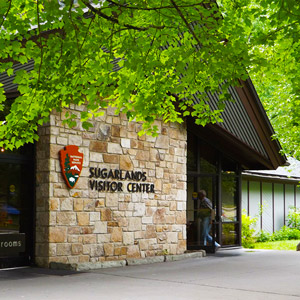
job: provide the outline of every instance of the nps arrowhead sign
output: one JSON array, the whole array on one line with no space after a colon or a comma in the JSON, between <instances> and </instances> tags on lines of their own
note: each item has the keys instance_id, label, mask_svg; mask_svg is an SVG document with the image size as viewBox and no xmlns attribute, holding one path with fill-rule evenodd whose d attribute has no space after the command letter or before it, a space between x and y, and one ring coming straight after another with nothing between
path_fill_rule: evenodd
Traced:
<instances>
[{"instance_id":1,"label":"nps arrowhead sign","mask_svg":"<svg viewBox=\"0 0 300 300\"><path fill-rule=\"evenodd\" d=\"M75 145L68 145L70 146L65 146L64 149L63 149L59 151L60 157L60 162L63 178L64 176L65 181L69 188L74 188L79 178L80 174L82 170L83 162L83 153L79 153L79 147Z\"/></svg>"}]
</instances>

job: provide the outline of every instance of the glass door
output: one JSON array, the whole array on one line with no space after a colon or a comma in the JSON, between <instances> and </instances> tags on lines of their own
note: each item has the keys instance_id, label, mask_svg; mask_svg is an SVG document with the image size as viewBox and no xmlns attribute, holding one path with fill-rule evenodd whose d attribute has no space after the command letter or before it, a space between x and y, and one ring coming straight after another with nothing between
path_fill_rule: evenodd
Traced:
<instances>
[{"instance_id":1,"label":"glass door","mask_svg":"<svg viewBox=\"0 0 300 300\"><path fill-rule=\"evenodd\" d=\"M221 172L221 180L220 215L218 218L220 222L219 225L219 229L221 233L221 239L222 247L239 246L241 245L241 227L239 197L239 176L234 172L231 171Z\"/></svg>"},{"instance_id":2,"label":"glass door","mask_svg":"<svg viewBox=\"0 0 300 300\"><path fill-rule=\"evenodd\" d=\"M203 249L213 254L219 245L219 237L216 230L218 225L215 218L217 212L216 201L217 197L216 186L216 176L210 175L199 175L197 176L189 175L187 185L188 190L187 195L187 248L190 250Z\"/></svg>"}]
</instances>

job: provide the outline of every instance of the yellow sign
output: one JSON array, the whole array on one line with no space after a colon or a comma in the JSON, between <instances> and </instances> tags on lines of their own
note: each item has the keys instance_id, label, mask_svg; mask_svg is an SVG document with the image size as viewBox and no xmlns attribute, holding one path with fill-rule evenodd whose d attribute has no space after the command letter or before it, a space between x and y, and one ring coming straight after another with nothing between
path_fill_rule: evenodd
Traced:
<instances>
[{"instance_id":1,"label":"yellow sign","mask_svg":"<svg viewBox=\"0 0 300 300\"><path fill-rule=\"evenodd\" d=\"M9 187L9 191L12 193L16 192L15 191L15 185L10 185Z\"/></svg>"}]
</instances>

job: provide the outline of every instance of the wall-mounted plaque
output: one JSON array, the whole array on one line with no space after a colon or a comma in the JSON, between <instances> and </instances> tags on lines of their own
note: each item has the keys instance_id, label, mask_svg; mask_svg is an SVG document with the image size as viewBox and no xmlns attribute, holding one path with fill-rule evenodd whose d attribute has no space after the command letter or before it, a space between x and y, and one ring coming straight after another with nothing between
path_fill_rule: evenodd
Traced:
<instances>
[{"instance_id":1,"label":"wall-mounted plaque","mask_svg":"<svg viewBox=\"0 0 300 300\"><path fill-rule=\"evenodd\" d=\"M13 234L7 233L1 233L0 236L0 255L5 255L16 254L20 252L24 252L25 250L25 233L11 233Z\"/></svg>"},{"instance_id":2,"label":"wall-mounted plaque","mask_svg":"<svg viewBox=\"0 0 300 300\"><path fill-rule=\"evenodd\" d=\"M66 183L70 189L74 188L79 178L82 169L83 163L83 153L79 153L79 147L74 145L71 145L64 147L64 149L59 151L60 155L60 161L62 173Z\"/></svg>"}]
</instances>

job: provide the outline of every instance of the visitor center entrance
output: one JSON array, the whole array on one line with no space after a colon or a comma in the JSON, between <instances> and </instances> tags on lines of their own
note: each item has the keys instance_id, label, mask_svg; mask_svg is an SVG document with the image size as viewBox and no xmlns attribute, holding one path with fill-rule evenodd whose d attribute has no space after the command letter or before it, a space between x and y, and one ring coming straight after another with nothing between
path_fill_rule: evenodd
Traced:
<instances>
[{"instance_id":1,"label":"visitor center entrance","mask_svg":"<svg viewBox=\"0 0 300 300\"><path fill-rule=\"evenodd\" d=\"M28 265L32 259L33 253L33 229L34 223L33 211L34 187L33 172L34 168L33 155L33 145L30 145L13 152L2 148L0 150L0 269Z\"/></svg>"},{"instance_id":2,"label":"visitor center entrance","mask_svg":"<svg viewBox=\"0 0 300 300\"><path fill-rule=\"evenodd\" d=\"M218 247L232 247L241 245L241 225L240 196L241 171L238 163L211 145L209 145L192 133L188 133L187 176L187 249L192 250L203 249L210 253L214 253Z\"/></svg>"}]
</instances>

